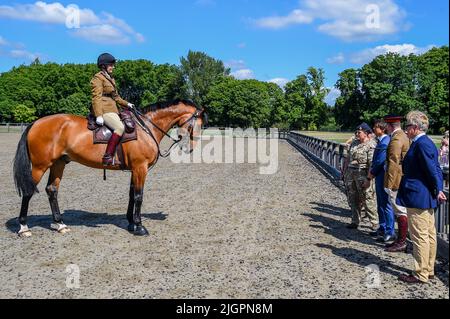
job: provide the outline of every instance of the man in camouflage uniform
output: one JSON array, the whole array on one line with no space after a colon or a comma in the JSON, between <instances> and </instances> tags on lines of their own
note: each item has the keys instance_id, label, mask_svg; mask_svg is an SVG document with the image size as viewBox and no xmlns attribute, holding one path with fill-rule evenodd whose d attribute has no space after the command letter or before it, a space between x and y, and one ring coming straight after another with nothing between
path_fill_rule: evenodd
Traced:
<instances>
[{"instance_id":1,"label":"man in camouflage uniform","mask_svg":"<svg viewBox=\"0 0 450 319\"><path fill-rule=\"evenodd\" d=\"M348 167L350 163L350 155L353 150L356 146L360 144L359 140L355 134L345 142L347 155L345 159L341 173L343 183L345 188L347 201L350 208L354 203L358 203L358 207L360 207L360 200L358 194L348 192L350 190L349 186L351 183L351 176L350 171Z\"/></svg>"},{"instance_id":2,"label":"man in camouflage uniform","mask_svg":"<svg viewBox=\"0 0 450 319\"><path fill-rule=\"evenodd\" d=\"M350 149L349 154L349 163L347 171L346 186L352 212L352 223L346 227L353 229L357 229L362 219L362 210L364 209L371 225L372 230L378 230L378 216L375 195L375 190L374 183L368 179L369 171L372 163L373 155L376 145L373 139L369 139L369 135L372 131L368 124L364 123L357 127L357 132L359 143Z\"/></svg>"}]
</instances>

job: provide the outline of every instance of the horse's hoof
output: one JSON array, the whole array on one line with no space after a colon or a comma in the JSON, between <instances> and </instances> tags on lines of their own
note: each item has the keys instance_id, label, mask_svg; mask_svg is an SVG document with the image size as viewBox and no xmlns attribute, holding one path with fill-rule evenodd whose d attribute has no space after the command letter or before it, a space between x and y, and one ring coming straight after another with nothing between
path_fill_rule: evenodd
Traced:
<instances>
[{"instance_id":1,"label":"horse's hoof","mask_svg":"<svg viewBox=\"0 0 450 319\"><path fill-rule=\"evenodd\" d=\"M67 227L65 228L64 228L58 231L58 233L63 235L68 233L71 232L71 229Z\"/></svg>"},{"instance_id":2,"label":"horse's hoof","mask_svg":"<svg viewBox=\"0 0 450 319\"><path fill-rule=\"evenodd\" d=\"M64 224L54 223L52 223L50 227L52 228L50 229L57 231L58 233L63 235L70 232L71 231L69 227L68 229L68 226Z\"/></svg>"},{"instance_id":3,"label":"horse's hoof","mask_svg":"<svg viewBox=\"0 0 450 319\"><path fill-rule=\"evenodd\" d=\"M133 224L129 224L127 228L128 232L133 233L134 233L135 229L136 226Z\"/></svg>"},{"instance_id":4,"label":"horse's hoof","mask_svg":"<svg viewBox=\"0 0 450 319\"><path fill-rule=\"evenodd\" d=\"M133 233L136 236L141 236L139 237L145 236L149 236L149 232L147 230L144 226L136 226Z\"/></svg>"},{"instance_id":5,"label":"horse's hoof","mask_svg":"<svg viewBox=\"0 0 450 319\"><path fill-rule=\"evenodd\" d=\"M28 238L32 236L32 235L31 231L24 231L26 232L18 233L18 236L21 238Z\"/></svg>"},{"instance_id":6,"label":"horse's hoof","mask_svg":"<svg viewBox=\"0 0 450 319\"><path fill-rule=\"evenodd\" d=\"M19 233L18 231L18 236L21 238L28 238L32 236L32 234L28 227L26 226L21 225L20 228Z\"/></svg>"}]
</instances>

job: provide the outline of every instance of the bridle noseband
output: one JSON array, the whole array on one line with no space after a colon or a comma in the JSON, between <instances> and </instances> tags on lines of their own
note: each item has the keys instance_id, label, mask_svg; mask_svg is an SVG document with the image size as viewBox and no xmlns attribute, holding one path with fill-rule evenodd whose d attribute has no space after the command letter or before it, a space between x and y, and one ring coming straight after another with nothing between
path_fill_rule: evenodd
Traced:
<instances>
[{"instance_id":1,"label":"bridle noseband","mask_svg":"<svg viewBox=\"0 0 450 319\"><path fill-rule=\"evenodd\" d=\"M181 124L178 126L181 128L187 123L189 123L187 130L189 134L190 140L192 141L200 139L201 138L195 137L194 138L193 133L196 120L202 116L204 114L205 110L196 110L194 114L187 120L185 121Z\"/></svg>"}]
</instances>

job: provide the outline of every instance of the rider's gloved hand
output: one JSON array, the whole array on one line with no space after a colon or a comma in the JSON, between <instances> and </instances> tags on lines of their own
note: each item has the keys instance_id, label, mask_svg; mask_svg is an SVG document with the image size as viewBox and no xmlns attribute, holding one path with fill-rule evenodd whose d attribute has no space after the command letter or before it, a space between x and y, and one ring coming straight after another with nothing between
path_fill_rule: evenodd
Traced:
<instances>
[{"instance_id":1,"label":"rider's gloved hand","mask_svg":"<svg viewBox=\"0 0 450 319\"><path fill-rule=\"evenodd\" d=\"M102 116L100 116L96 118L96 122L99 126L103 126L104 124L104 120Z\"/></svg>"},{"instance_id":2,"label":"rider's gloved hand","mask_svg":"<svg viewBox=\"0 0 450 319\"><path fill-rule=\"evenodd\" d=\"M135 105L131 103L128 103L128 108L131 110L135 108Z\"/></svg>"}]
</instances>

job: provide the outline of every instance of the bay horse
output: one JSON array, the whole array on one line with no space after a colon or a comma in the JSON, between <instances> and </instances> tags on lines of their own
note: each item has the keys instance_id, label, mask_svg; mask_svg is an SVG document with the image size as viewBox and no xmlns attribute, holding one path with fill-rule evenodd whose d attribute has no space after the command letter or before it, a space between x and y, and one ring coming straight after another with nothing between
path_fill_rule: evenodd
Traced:
<instances>
[{"instance_id":1,"label":"bay horse","mask_svg":"<svg viewBox=\"0 0 450 319\"><path fill-rule=\"evenodd\" d=\"M33 195L39 192L37 187L46 171L50 169L49 177L46 188L54 221L51 225L51 229L63 234L71 230L64 224L60 211L57 197L65 165L73 161L92 168L103 169L102 160L106 145L93 145L93 132L87 129L87 119L79 116L63 114L59 114L41 118L26 128L19 142L14 160L13 169L14 180L18 193L22 198L19 220L20 225L19 236L24 237L31 237L31 232L27 225L27 218L29 203ZM129 223L128 230L136 236L148 236L148 231L141 223L141 208L143 200L143 191L148 171L157 161L161 153L158 145L170 129L176 125L189 134L189 145L188 150L192 152L200 133L200 129L207 119L205 110L199 108L192 102L184 100L176 100L172 102L159 103L151 105L142 109L142 116L134 114L141 119L141 126L136 127L138 139L123 144L124 163L131 171L131 176L127 217ZM119 170L119 167L108 167L109 170Z\"/></svg>"}]
</instances>

